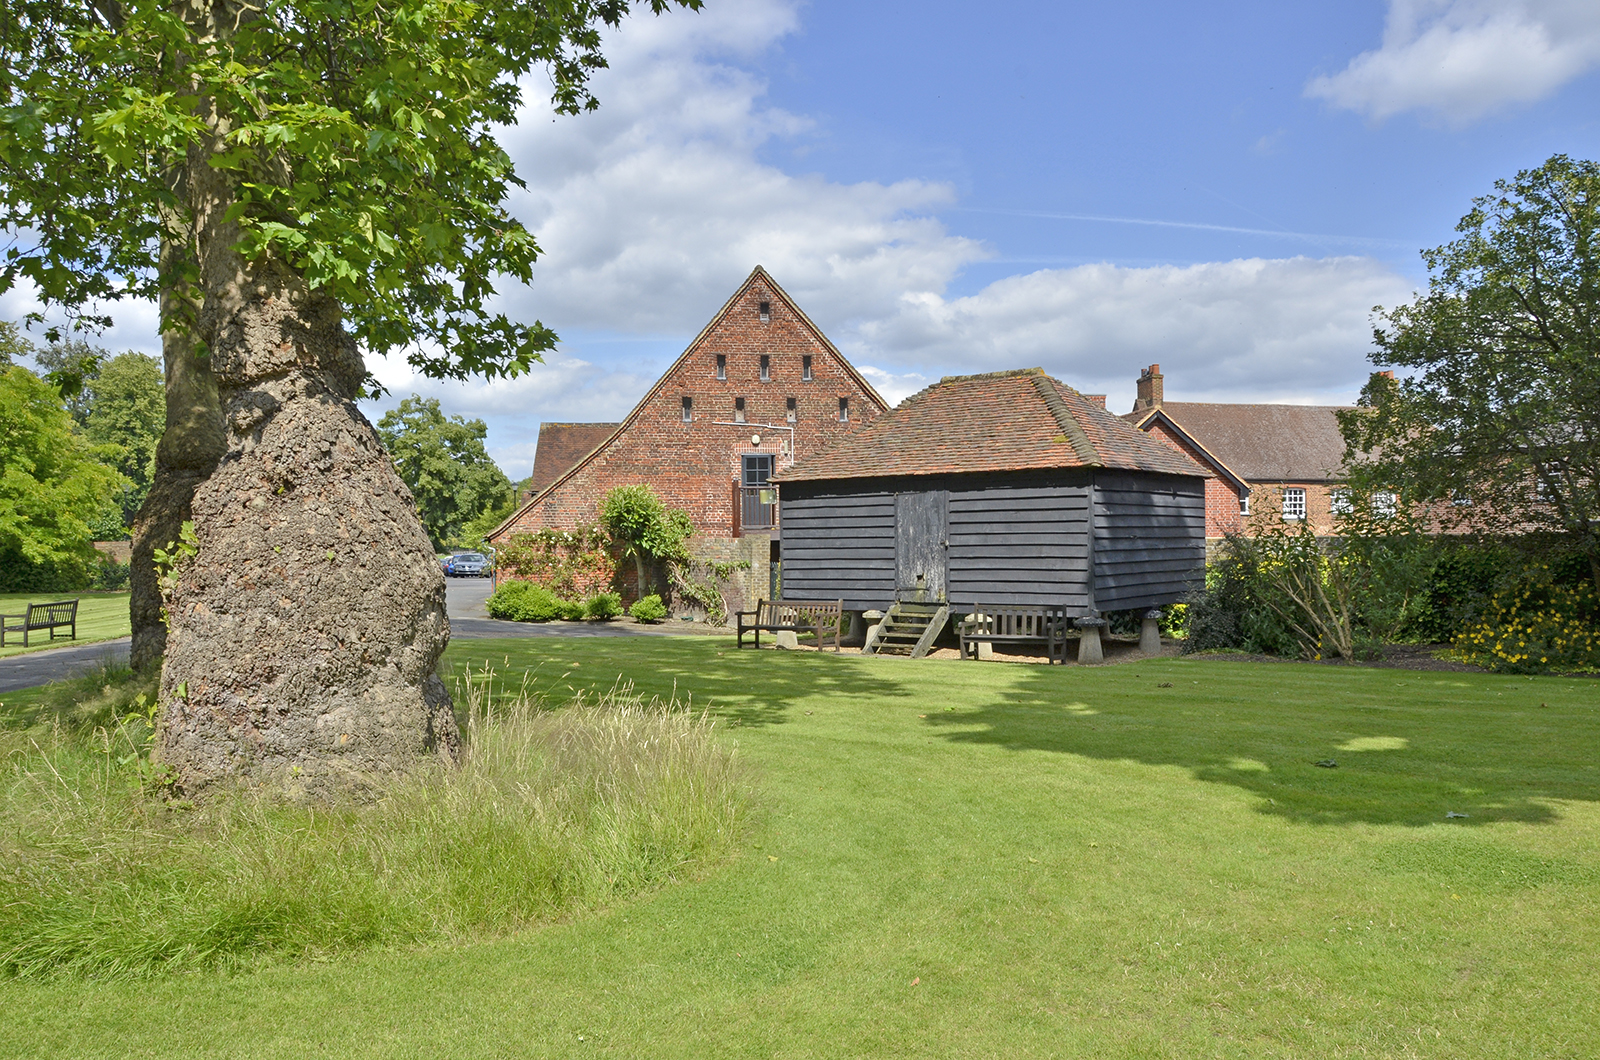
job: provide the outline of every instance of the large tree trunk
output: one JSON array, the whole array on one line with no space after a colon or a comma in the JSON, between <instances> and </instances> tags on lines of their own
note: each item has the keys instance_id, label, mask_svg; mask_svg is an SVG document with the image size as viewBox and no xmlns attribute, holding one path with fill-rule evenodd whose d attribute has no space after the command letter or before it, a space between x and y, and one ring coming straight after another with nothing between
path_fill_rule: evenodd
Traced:
<instances>
[{"instance_id":1,"label":"large tree trunk","mask_svg":"<svg viewBox=\"0 0 1600 1060\"><path fill-rule=\"evenodd\" d=\"M156 456L156 470L151 490L135 520L132 545L130 613L132 628L131 666L142 671L159 665L165 650L167 630L153 552L177 541L183 522L190 519L195 488L210 475L227 446L216 381L207 358L202 356L192 329L199 314L183 274L188 249L170 238L162 249L162 318L168 322L162 334L165 366L166 423Z\"/></svg>"},{"instance_id":2,"label":"large tree trunk","mask_svg":"<svg viewBox=\"0 0 1600 1060\"><path fill-rule=\"evenodd\" d=\"M165 711L158 752L189 792L228 777L316 793L365 785L412 766L424 755L452 756L460 741L448 694L434 669L448 641L443 578L409 493L353 400L366 372L336 302L313 291L284 263L268 256L246 261L235 250L241 232L226 214L236 201L230 177L198 150L187 169L202 299L199 331L209 350L227 428L227 453L193 497L198 553L181 566L168 607L169 633L161 688ZM219 145L227 119L206 113Z\"/></svg>"}]
</instances>

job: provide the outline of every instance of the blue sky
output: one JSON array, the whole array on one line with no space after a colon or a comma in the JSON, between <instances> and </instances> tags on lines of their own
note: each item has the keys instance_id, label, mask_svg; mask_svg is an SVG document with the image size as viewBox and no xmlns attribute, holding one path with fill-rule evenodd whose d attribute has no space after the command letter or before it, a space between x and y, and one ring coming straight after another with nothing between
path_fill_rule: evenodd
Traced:
<instances>
[{"instance_id":1,"label":"blue sky","mask_svg":"<svg viewBox=\"0 0 1600 1060\"><path fill-rule=\"evenodd\" d=\"M395 395L368 415L415 391L439 397L448 411L488 421L491 451L511 475L527 474L540 421L619 419L757 262L766 266L855 363L893 400L943 375L1037 365L1125 411L1140 367L1161 362L1170 399L1349 402L1369 372L1370 307L1401 303L1426 280L1417 251L1446 241L1474 195L1557 152L1600 158L1600 5L1591 0L1414 0L1277 3L1001 3L708 0L705 12L633 20L607 44L613 67L596 80L601 111L555 120L535 83L521 123L503 135L530 188L511 203L546 251L532 286L502 289L510 312L554 326L565 341L530 377L493 384L442 385L412 378L398 357L373 364ZM154 350L154 317L147 307L124 312L104 344Z\"/></svg>"}]
</instances>

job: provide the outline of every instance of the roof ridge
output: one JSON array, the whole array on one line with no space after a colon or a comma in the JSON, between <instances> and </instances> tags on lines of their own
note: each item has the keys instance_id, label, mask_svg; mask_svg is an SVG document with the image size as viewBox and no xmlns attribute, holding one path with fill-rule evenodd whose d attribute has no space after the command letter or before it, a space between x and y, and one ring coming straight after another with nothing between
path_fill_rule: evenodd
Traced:
<instances>
[{"instance_id":1,"label":"roof ridge","mask_svg":"<svg viewBox=\"0 0 1600 1060\"><path fill-rule=\"evenodd\" d=\"M1067 407L1056 386L1062 385L1039 369L1033 380L1036 389L1077 455L1086 465L1101 466L1103 461L1084 428Z\"/></svg>"},{"instance_id":2,"label":"roof ridge","mask_svg":"<svg viewBox=\"0 0 1600 1060\"><path fill-rule=\"evenodd\" d=\"M1041 366L1032 368L1003 370L964 375L952 375L942 377L939 381L940 385L953 382L962 382L975 380L1004 378L1022 376L1042 376L1046 374Z\"/></svg>"}]
</instances>

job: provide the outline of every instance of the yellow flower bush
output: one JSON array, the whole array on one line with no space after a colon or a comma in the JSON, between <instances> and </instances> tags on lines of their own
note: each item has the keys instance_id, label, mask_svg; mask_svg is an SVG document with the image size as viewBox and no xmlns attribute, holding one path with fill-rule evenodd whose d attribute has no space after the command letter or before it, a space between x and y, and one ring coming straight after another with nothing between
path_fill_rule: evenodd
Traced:
<instances>
[{"instance_id":1,"label":"yellow flower bush","mask_svg":"<svg viewBox=\"0 0 1600 1060\"><path fill-rule=\"evenodd\" d=\"M1498 672L1525 673L1548 671L1600 670L1600 600L1593 586L1583 582L1574 587L1552 584L1548 566L1533 569L1531 580L1495 595L1479 619L1465 628L1454 641L1453 654L1460 659Z\"/></svg>"}]
</instances>

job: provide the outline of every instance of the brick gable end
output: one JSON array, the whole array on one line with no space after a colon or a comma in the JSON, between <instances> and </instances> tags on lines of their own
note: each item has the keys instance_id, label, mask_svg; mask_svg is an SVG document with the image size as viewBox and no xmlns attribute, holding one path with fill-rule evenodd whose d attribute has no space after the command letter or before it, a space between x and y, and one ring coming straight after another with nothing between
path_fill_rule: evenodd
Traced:
<instances>
[{"instance_id":1,"label":"brick gable end","mask_svg":"<svg viewBox=\"0 0 1600 1060\"><path fill-rule=\"evenodd\" d=\"M668 505L688 511L701 538L732 538L734 493L744 453L773 454L781 467L789 461L780 451L793 440L793 457L803 460L849 431L887 411L883 402L770 278L759 268L599 450L527 505L495 533L493 541L544 528L567 528L595 521L603 495L617 486L649 483ZM733 425L737 398L744 398L745 425ZM849 422L839 421L839 399L848 399ZM692 421L683 421L683 398L692 398ZM796 422L787 423L788 398L796 400ZM726 379L717 379L717 356L726 358ZM761 380L761 357L768 357L770 381ZM804 357L811 357L811 380L802 379ZM769 307L768 319L762 320L761 303Z\"/></svg>"}]
</instances>

